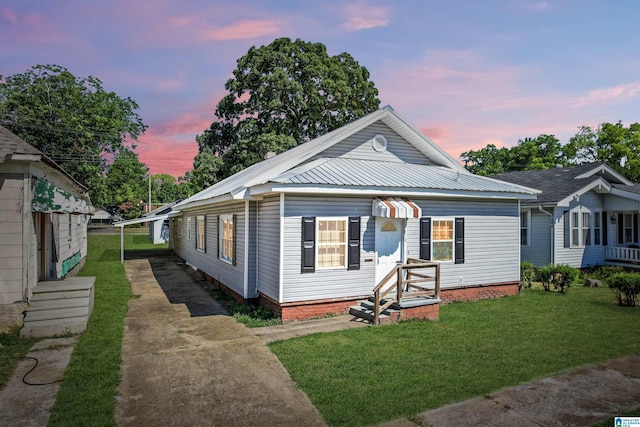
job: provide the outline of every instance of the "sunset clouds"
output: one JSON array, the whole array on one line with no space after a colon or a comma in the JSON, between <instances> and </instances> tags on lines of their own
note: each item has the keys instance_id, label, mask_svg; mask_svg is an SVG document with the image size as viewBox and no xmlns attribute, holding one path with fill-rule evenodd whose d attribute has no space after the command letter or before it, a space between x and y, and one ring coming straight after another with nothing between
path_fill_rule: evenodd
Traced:
<instances>
[{"instance_id":1,"label":"sunset clouds","mask_svg":"<svg viewBox=\"0 0 640 427\"><path fill-rule=\"evenodd\" d=\"M194 139L212 124L216 104L225 94L224 86L240 58L252 46L266 45L279 36L324 43L331 56L346 51L370 71L382 105L390 104L412 124L454 156L489 144L512 146L520 139L553 133L564 143L581 126L622 120L625 124L640 121L640 61L634 56L640 36L635 20L640 14L640 5L635 2L616 3L614 8L606 0L552 2L532 0L478 2L459 0L450 2L415 0L396 2L368 0L310 2L277 0L224 2L216 0L195 0L190 2L126 0L90 2L4 0L0 8L0 76L24 72L35 64L58 64L80 77L93 75L101 79L106 89L135 100L140 106L139 113L150 129L139 140L137 152L153 173L168 173L179 177L191 168L198 147Z\"/></svg>"}]
</instances>

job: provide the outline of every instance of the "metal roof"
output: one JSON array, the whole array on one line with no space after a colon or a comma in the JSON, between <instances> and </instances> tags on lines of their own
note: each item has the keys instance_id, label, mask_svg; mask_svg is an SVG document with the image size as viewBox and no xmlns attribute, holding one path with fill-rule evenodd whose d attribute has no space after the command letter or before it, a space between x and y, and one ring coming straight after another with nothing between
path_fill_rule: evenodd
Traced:
<instances>
[{"instance_id":1,"label":"metal roof","mask_svg":"<svg viewBox=\"0 0 640 427\"><path fill-rule=\"evenodd\" d=\"M343 158L321 158L307 164L297 167L274 178L271 182L286 184L309 184L341 186L415 188L420 189L451 190L465 192L470 191L511 193L516 194L534 194L538 191L526 187L475 175L462 173L452 169L440 166Z\"/></svg>"}]
</instances>

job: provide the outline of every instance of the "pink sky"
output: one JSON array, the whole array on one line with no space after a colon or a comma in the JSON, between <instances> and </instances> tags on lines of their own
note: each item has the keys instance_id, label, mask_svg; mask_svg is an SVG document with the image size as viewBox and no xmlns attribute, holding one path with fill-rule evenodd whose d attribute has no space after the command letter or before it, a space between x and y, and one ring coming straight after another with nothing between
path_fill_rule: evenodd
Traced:
<instances>
[{"instance_id":1,"label":"pink sky","mask_svg":"<svg viewBox=\"0 0 640 427\"><path fill-rule=\"evenodd\" d=\"M5 76L25 71L35 64L58 64L80 77L93 75L101 79L106 89L135 100L140 106L139 113L149 129L139 140L137 152L154 174L168 173L178 177L190 169L198 147L194 139L213 122L215 105L225 93L224 85L240 57L252 46L266 45L280 36L325 44L331 55L346 51L369 70L379 92L382 107L388 104L453 156L488 145L511 146L521 139L554 133L564 144L581 126L620 121L626 124L640 121L640 60L634 53L640 44L640 30L635 21L640 11L640 3L572 0L558 1L515 0L462 1L408 0L397 2L369 1L240 1L233 3L205 0L188 2L125 0L98 2L52 0L45 2L6 0L0 5L0 74Z\"/></svg>"}]
</instances>

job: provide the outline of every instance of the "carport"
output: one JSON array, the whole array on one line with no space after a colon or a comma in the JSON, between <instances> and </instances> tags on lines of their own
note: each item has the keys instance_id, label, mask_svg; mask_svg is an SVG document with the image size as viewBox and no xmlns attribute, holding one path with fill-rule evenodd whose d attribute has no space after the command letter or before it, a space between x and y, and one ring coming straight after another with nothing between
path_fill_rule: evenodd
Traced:
<instances>
[{"instance_id":1,"label":"carport","mask_svg":"<svg viewBox=\"0 0 640 427\"><path fill-rule=\"evenodd\" d=\"M169 214L167 214L150 217L145 217L128 220L124 221L120 221L113 224L115 228L116 227L120 227L121 245L120 244L121 250L121 263L124 263L124 227L128 225L138 224L146 222L152 222L160 220L164 221L168 218Z\"/></svg>"}]
</instances>

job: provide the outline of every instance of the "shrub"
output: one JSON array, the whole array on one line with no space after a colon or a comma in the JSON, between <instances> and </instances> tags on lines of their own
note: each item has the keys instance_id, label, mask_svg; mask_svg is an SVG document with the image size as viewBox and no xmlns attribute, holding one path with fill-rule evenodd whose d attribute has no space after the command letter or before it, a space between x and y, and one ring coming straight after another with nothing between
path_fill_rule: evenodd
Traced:
<instances>
[{"instance_id":1,"label":"shrub","mask_svg":"<svg viewBox=\"0 0 640 427\"><path fill-rule=\"evenodd\" d=\"M596 265L598 266L589 267L582 269L582 274L585 278L590 278L597 279L602 281L606 281L609 277L617 273L620 273L625 271L624 267L618 266L600 265Z\"/></svg>"},{"instance_id":2,"label":"shrub","mask_svg":"<svg viewBox=\"0 0 640 427\"><path fill-rule=\"evenodd\" d=\"M549 264L538 269L538 277L546 291L551 291L552 284L554 288L560 293L565 293L565 288L568 288L575 280L578 274L578 270L567 265L559 265Z\"/></svg>"},{"instance_id":3,"label":"shrub","mask_svg":"<svg viewBox=\"0 0 640 427\"><path fill-rule=\"evenodd\" d=\"M638 302L638 296L640 293L640 274L634 273L617 273L608 278L607 281L609 287L615 290L619 305L624 306L636 306Z\"/></svg>"},{"instance_id":4,"label":"shrub","mask_svg":"<svg viewBox=\"0 0 640 427\"><path fill-rule=\"evenodd\" d=\"M526 261L522 261L520 265L520 285L519 283L520 288L531 288L534 279L536 275L536 269L532 262Z\"/></svg>"}]
</instances>

